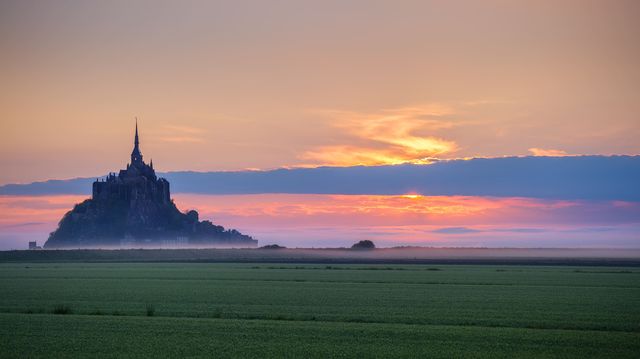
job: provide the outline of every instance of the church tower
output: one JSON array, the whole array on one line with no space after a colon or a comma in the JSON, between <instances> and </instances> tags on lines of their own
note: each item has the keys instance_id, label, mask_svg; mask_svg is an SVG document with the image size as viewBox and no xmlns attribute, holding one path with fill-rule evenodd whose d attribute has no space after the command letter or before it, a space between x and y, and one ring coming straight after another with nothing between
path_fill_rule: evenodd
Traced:
<instances>
[{"instance_id":1,"label":"church tower","mask_svg":"<svg viewBox=\"0 0 640 359\"><path fill-rule=\"evenodd\" d=\"M136 121L135 133L134 144L134 148L131 154L131 165L138 166L144 164L142 155L139 148L139 140L138 131L137 118Z\"/></svg>"}]
</instances>

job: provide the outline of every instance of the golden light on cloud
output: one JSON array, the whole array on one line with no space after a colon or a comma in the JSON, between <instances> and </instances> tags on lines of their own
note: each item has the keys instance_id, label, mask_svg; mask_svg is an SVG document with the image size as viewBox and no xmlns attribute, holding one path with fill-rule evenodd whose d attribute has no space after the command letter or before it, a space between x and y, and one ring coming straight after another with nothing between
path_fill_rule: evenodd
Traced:
<instances>
[{"instance_id":1,"label":"golden light on cloud","mask_svg":"<svg viewBox=\"0 0 640 359\"><path fill-rule=\"evenodd\" d=\"M376 165L410 163L422 164L429 163L431 158L457 151L457 146L455 142L438 137L433 134L440 130L452 128L455 124L442 117L456 113L451 107L437 104L389 109L373 114L342 111L327 111L334 119L334 126L344 131L350 136L354 137L355 143L365 143L361 145L338 145L324 146L305 152L301 158L325 165L347 166L354 165Z\"/></svg>"},{"instance_id":2,"label":"golden light on cloud","mask_svg":"<svg viewBox=\"0 0 640 359\"><path fill-rule=\"evenodd\" d=\"M313 151L309 151L304 154L303 158L311 161L317 164L339 166L366 165L378 165L385 164L392 165L406 163L412 163L427 164L431 163L430 158L415 158L411 153L407 153L405 148L395 146L385 149L337 145L339 146L329 146L321 147Z\"/></svg>"},{"instance_id":3,"label":"golden light on cloud","mask_svg":"<svg viewBox=\"0 0 640 359\"><path fill-rule=\"evenodd\" d=\"M422 195L414 194L404 194L406 195L401 195L402 198L413 199L419 199L423 197Z\"/></svg>"},{"instance_id":4,"label":"golden light on cloud","mask_svg":"<svg viewBox=\"0 0 640 359\"><path fill-rule=\"evenodd\" d=\"M554 149L531 148L530 148L529 151L531 153L535 156L540 156L559 157L570 156L566 151Z\"/></svg>"}]
</instances>

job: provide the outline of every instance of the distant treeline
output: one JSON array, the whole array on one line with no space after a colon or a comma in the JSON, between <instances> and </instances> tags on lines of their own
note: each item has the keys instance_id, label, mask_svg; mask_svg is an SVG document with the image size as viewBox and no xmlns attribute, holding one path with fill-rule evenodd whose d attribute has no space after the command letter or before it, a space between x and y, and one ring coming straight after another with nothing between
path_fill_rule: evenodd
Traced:
<instances>
[{"instance_id":1,"label":"distant treeline","mask_svg":"<svg viewBox=\"0 0 640 359\"><path fill-rule=\"evenodd\" d=\"M276 250L263 248L251 249L132 249L110 250L89 249L67 250L36 250L0 251L0 262L178 262L206 262L281 263L357 264L470 264L507 265L551 265L602 266L640 266L640 256L634 251L602 250L600 255L594 250L568 249L500 249L478 248L448 248L398 247L400 248L379 249L364 251L344 248L336 249L280 249Z\"/></svg>"}]
</instances>

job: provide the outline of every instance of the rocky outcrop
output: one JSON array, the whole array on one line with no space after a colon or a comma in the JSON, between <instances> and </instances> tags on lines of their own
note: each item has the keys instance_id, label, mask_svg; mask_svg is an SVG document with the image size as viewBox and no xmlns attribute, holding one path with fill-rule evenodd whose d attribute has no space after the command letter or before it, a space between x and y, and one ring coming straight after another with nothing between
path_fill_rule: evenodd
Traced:
<instances>
[{"instance_id":1,"label":"rocky outcrop","mask_svg":"<svg viewBox=\"0 0 640 359\"><path fill-rule=\"evenodd\" d=\"M197 212L193 210L182 214L171 201L169 204L160 204L150 201L140 201L131 203L121 200L98 200L88 199L77 205L62 218L56 231L52 232L44 248L81 248L114 247L211 247L219 246L240 247L253 247L257 245L257 241L234 230L228 230L209 221L199 221Z\"/></svg>"},{"instance_id":2,"label":"rocky outcrop","mask_svg":"<svg viewBox=\"0 0 640 359\"><path fill-rule=\"evenodd\" d=\"M171 199L169 182L162 178L157 178L152 163L148 165L143 161L138 142L138 136L136 127L135 145L131 157L131 163L117 174L110 174L105 178L96 180L93 184L93 197L75 205L73 209L65 214L56 230L50 234L49 238L45 244L45 248L145 247L254 247L258 245L256 240L235 230L228 230L209 221L199 221L198 214L195 210L184 213L180 212Z\"/></svg>"}]
</instances>

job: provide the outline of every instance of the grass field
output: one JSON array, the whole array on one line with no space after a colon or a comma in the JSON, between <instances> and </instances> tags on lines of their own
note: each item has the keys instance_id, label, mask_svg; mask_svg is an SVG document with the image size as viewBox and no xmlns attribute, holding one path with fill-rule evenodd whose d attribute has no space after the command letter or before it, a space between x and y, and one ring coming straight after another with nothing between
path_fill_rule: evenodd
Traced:
<instances>
[{"instance_id":1,"label":"grass field","mask_svg":"<svg viewBox=\"0 0 640 359\"><path fill-rule=\"evenodd\" d=\"M462 265L387 265L143 263L0 263L0 357L239 357L514 357L637 357L640 352L640 267L573 267Z\"/></svg>"}]
</instances>

